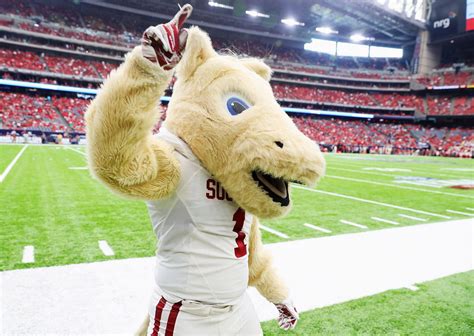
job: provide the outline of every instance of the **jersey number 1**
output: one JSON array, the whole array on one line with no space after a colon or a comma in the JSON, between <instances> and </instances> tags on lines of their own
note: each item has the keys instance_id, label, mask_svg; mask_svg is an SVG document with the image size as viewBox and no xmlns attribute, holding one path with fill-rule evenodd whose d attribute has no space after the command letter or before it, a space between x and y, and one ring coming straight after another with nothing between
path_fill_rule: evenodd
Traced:
<instances>
[{"instance_id":1,"label":"jersey number 1","mask_svg":"<svg viewBox=\"0 0 474 336\"><path fill-rule=\"evenodd\" d=\"M243 209L239 208L236 211L233 216L233 220L235 223L233 230L233 232L237 233L237 237L236 240L237 246L234 250L235 255L237 258L241 258L247 254L247 249L244 240L246 236L244 232L242 231L245 219L245 212Z\"/></svg>"}]
</instances>

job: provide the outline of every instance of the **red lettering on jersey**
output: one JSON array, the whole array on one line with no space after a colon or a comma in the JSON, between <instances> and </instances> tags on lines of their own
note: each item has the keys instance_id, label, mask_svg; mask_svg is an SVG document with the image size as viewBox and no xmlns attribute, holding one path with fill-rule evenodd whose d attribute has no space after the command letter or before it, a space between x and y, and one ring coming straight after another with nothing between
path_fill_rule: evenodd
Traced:
<instances>
[{"instance_id":1,"label":"red lettering on jersey","mask_svg":"<svg viewBox=\"0 0 474 336\"><path fill-rule=\"evenodd\" d=\"M206 193L206 197L209 199L214 199L216 196L216 192L215 187L216 181L212 179L208 179L206 183L207 184L207 188L208 192Z\"/></svg>"},{"instance_id":2,"label":"red lettering on jersey","mask_svg":"<svg viewBox=\"0 0 474 336\"><path fill-rule=\"evenodd\" d=\"M228 194L225 190L220 184L220 183L216 181L213 179L208 179L206 182L206 187L208 191L206 193L206 197L209 199L216 199L221 200L234 201L233 200Z\"/></svg>"},{"instance_id":3,"label":"red lettering on jersey","mask_svg":"<svg viewBox=\"0 0 474 336\"><path fill-rule=\"evenodd\" d=\"M233 230L233 232L237 233L237 237L235 240L237 245L238 246L234 248L234 253L236 257L236 258L240 258L246 255L247 253L247 249L244 240L246 236L246 234L242 231L245 220L245 212L243 209L239 208L236 211L233 216L233 220L235 223Z\"/></svg>"},{"instance_id":4,"label":"red lettering on jersey","mask_svg":"<svg viewBox=\"0 0 474 336\"><path fill-rule=\"evenodd\" d=\"M225 199L226 193L224 189L220 187L219 183L218 182L217 195L217 199L219 200L223 200Z\"/></svg>"}]
</instances>

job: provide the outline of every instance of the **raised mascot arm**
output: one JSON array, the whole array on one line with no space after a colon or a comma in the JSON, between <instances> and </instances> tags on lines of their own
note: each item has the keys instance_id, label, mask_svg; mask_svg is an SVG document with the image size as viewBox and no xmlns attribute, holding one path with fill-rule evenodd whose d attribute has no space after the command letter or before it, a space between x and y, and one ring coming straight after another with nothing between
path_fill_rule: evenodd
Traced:
<instances>
[{"instance_id":1,"label":"raised mascot arm","mask_svg":"<svg viewBox=\"0 0 474 336\"><path fill-rule=\"evenodd\" d=\"M274 303L279 313L278 321L281 328L286 330L293 329L296 325L299 316L290 298L288 289L278 274L272 263L272 259L270 253L264 248L262 243L258 220L255 217L251 227L249 249L249 285L257 288L261 295L265 297L270 302Z\"/></svg>"},{"instance_id":2,"label":"raised mascot arm","mask_svg":"<svg viewBox=\"0 0 474 336\"><path fill-rule=\"evenodd\" d=\"M176 187L179 180L179 162L174 158L171 146L152 137L152 130L159 118L158 103L171 77L171 70L179 61L186 42L187 32L181 28L193 9L190 5L185 5L171 21L166 24L150 27L143 34L142 43L126 56L125 62L106 79L97 96L91 104L86 114L87 130L87 147L89 166L93 174L113 190L121 194L142 199L158 199L168 196Z\"/></svg>"}]
</instances>

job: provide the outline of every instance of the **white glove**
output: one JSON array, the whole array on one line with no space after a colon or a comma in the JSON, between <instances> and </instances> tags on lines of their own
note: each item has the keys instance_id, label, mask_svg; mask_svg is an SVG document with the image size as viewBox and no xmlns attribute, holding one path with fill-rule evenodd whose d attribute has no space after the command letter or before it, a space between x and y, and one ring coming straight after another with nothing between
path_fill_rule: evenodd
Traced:
<instances>
[{"instance_id":1,"label":"white glove","mask_svg":"<svg viewBox=\"0 0 474 336\"><path fill-rule=\"evenodd\" d=\"M294 329L296 325L299 318L299 315L291 299L287 298L281 303L275 305L278 310L279 314L278 321L280 328L286 330Z\"/></svg>"},{"instance_id":2,"label":"white glove","mask_svg":"<svg viewBox=\"0 0 474 336\"><path fill-rule=\"evenodd\" d=\"M187 30L182 28L185 22L192 12L192 6L187 4L180 8L180 9L173 19L167 23L149 27L144 32L141 40L143 56L154 63L159 63L162 68L169 71L177 65L182 56L182 52L186 44L187 36Z\"/></svg>"}]
</instances>

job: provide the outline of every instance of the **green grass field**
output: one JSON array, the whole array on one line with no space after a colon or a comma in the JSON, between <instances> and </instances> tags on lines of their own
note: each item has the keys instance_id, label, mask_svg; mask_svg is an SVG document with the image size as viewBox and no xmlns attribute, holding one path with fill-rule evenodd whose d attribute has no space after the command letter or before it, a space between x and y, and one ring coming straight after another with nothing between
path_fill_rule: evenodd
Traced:
<instances>
[{"instance_id":1,"label":"green grass field","mask_svg":"<svg viewBox=\"0 0 474 336\"><path fill-rule=\"evenodd\" d=\"M146 257L154 255L155 241L144 202L126 200L114 195L92 178L86 168L85 147L45 146L29 145L0 185L0 238L0 270L7 270L78 263L86 263L117 258ZM327 174L316 190L298 187L293 188L293 210L287 218L261 221L263 225L287 235L288 240L263 230L264 243L319 237L474 217L474 191L451 188L445 185L474 184L474 161L461 159L371 155L339 155L327 154ZM357 334L428 334L463 335L474 334L474 272L469 272L434 281L420 286L420 291L398 290L304 313L297 330L289 334L307 335L326 334L350 335ZM0 145L0 173L1 175L24 146L18 145ZM22 263L23 248L29 244L35 247L35 263ZM106 240L115 252L115 256L104 256L98 245L98 240ZM273 322L262 324L266 335L283 334ZM318 227L321 231L310 228L305 223Z\"/></svg>"},{"instance_id":2,"label":"green grass field","mask_svg":"<svg viewBox=\"0 0 474 336\"><path fill-rule=\"evenodd\" d=\"M98 247L98 240L106 240L115 251L115 258L123 258L153 256L155 247L155 242L146 208L143 202L126 200L114 195L92 178L87 170L83 147L45 146L29 145L0 186L0 217L2 221L0 270L90 262L107 259ZM288 235L290 239L300 239L386 228L391 227L466 218L474 212L474 190L462 190L445 187L438 188L416 185L395 183L402 177L429 178L428 182L451 180L474 180L474 161L444 158L388 156L327 155L327 175L315 191L293 187L294 210L286 218L262 221L264 225ZM22 145L0 145L0 173L4 171L21 149ZM35 249L35 263L22 263L22 252L25 245L33 245ZM287 240L264 230L263 239L267 243ZM330 233L318 231L306 227L305 222L330 231ZM363 225L368 229L344 224L341 220ZM398 225L377 221L372 216L398 223ZM405 215L417 218L416 220L399 215Z\"/></svg>"},{"instance_id":3,"label":"green grass field","mask_svg":"<svg viewBox=\"0 0 474 336\"><path fill-rule=\"evenodd\" d=\"M274 321L265 322L261 325L265 335L424 335L428 336L437 335L474 335L474 271L454 275L419 285L417 292L406 289L393 290L369 297L315 310L301 314L299 323L293 331L287 332L280 329Z\"/></svg>"}]
</instances>

